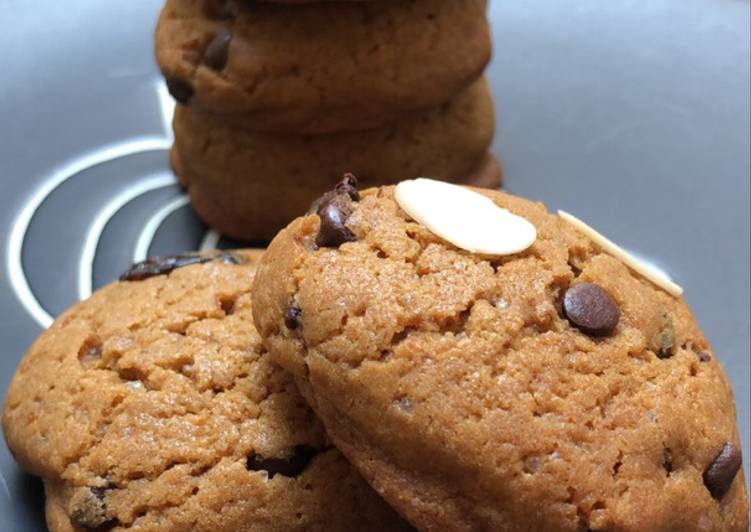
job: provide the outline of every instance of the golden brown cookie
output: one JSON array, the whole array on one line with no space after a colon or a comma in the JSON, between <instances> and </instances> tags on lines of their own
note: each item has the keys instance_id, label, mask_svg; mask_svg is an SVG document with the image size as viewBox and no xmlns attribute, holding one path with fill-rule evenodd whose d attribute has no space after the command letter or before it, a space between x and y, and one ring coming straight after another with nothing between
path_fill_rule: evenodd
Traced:
<instances>
[{"instance_id":1,"label":"golden brown cookie","mask_svg":"<svg viewBox=\"0 0 751 532\"><path fill-rule=\"evenodd\" d=\"M550 215L541 204L489 190L481 193L536 226L537 239L526 251L502 257L480 256L452 246L406 215L395 200L393 186L361 192L342 189L311 215L295 220L275 238L261 262L253 289L255 323L275 361L294 374L302 392L324 423L333 442L387 501L423 531L695 531L746 531L748 524L748 500L742 471L733 393L719 361L682 298L670 295L624 265L558 216Z\"/></svg>"},{"instance_id":2,"label":"golden brown cookie","mask_svg":"<svg viewBox=\"0 0 751 532\"><path fill-rule=\"evenodd\" d=\"M490 58L491 46L485 10L486 0L390 0L386 2L329 2L295 5L284 5L253 2L213 0L167 0L156 31L156 58L174 97L182 103L223 115L225 121L234 121L244 127L262 131L282 131L296 133L315 133L367 129L392 122L407 113L424 111L443 104L479 76Z\"/></svg>"},{"instance_id":3,"label":"golden brown cookie","mask_svg":"<svg viewBox=\"0 0 751 532\"><path fill-rule=\"evenodd\" d=\"M229 127L218 117L178 105L174 120L175 146L180 163L173 166L182 170L181 181L187 188L195 210L206 223L233 237L248 240L269 240L293 218L305 212L312 201L330 187L345 172L353 172L365 186L393 183L405 178L427 176L466 183L472 173L472 183L497 188L500 184L500 171L483 160L493 136L494 124L492 101L487 84L483 78L452 101L431 112L416 118L405 118L390 126L365 131L323 135L302 135L261 133Z\"/></svg>"},{"instance_id":4,"label":"golden brown cookie","mask_svg":"<svg viewBox=\"0 0 751 532\"><path fill-rule=\"evenodd\" d=\"M48 525L52 531L115 530L173 531L408 530L407 526L362 480L327 441L322 428L286 374L272 365L253 326L250 291L258 252L204 256L188 255L148 261L128 271L121 282L109 285L62 315L33 345L16 372L4 406L3 427L7 442L22 468L44 479Z\"/></svg>"}]
</instances>

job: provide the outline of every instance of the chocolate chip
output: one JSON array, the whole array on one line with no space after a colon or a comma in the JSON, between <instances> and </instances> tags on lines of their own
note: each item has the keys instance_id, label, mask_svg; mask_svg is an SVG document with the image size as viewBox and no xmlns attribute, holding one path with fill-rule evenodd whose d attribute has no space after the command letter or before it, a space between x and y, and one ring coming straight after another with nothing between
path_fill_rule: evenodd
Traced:
<instances>
[{"instance_id":1,"label":"chocolate chip","mask_svg":"<svg viewBox=\"0 0 751 532\"><path fill-rule=\"evenodd\" d=\"M317 213L321 219L321 225L315 242L318 247L338 247L343 243L356 240L355 235L347 228L345 224L352 211L352 201L359 201L360 197L357 187L357 178L352 174L344 174L343 179L332 190L326 193L312 203L308 213Z\"/></svg>"},{"instance_id":2,"label":"chocolate chip","mask_svg":"<svg viewBox=\"0 0 751 532\"><path fill-rule=\"evenodd\" d=\"M612 332L618 324L620 312L614 300L605 290L596 284L588 283L579 283L569 288L564 295L563 304L564 314L572 324L587 334L594 336L606 335Z\"/></svg>"},{"instance_id":3,"label":"chocolate chip","mask_svg":"<svg viewBox=\"0 0 751 532\"><path fill-rule=\"evenodd\" d=\"M331 191L328 191L318 198L312 202L306 214L318 214L322 207L327 204L338 195L335 189Z\"/></svg>"},{"instance_id":4,"label":"chocolate chip","mask_svg":"<svg viewBox=\"0 0 751 532\"><path fill-rule=\"evenodd\" d=\"M194 90L190 83L178 78L171 77L166 79L166 84L169 92L176 101L187 106L193 96Z\"/></svg>"},{"instance_id":5,"label":"chocolate chip","mask_svg":"<svg viewBox=\"0 0 751 532\"><path fill-rule=\"evenodd\" d=\"M240 264L245 261L241 256L228 252L214 252L210 253L190 253L149 258L141 262L135 264L128 270L119 277L120 281L139 281L155 276L167 274L178 268L189 266L195 264L201 264L213 261L220 261L230 264Z\"/></svg>"},{"instance_id":6,"label":"chocolate chip","mask_svg":"<svg viewBox=\"0 0 751 532\"><path fill-rule=\"evenodd\" d=\"M357 189L358 181L355 175L347 172L336 186L334 190L337 194L345 194L349 196L351 200L356 202L360 200L360 195Z\"/></svg>"},{"instance_id":7,"label":"chocolate chip","mask_svg":"<svg viewBox=\"0 0 751 532\"><path fill-rule=\"evenodd\" d=\"M356 240L355 235L347 228L345 224L351 213L351 207L348 203L349 197L339 195L321 207L318 213L321 220L320 225L319 232L316 238L315 242L318 247L331 247L336 248L344 243Z\"/></svg>"},{"instance_id":8,"label":"chocolate chip","mask_svg":"<svg viewBox=\"0 0 751 532\"><path fill-rule=\"evenodd\" d=\"M327 192L313 202L308 210L308 214L314 214L319 213L322 208L338 196L342 195L346 195L353 201L359 201L360 199L359 191L357 189L358 180L353 174L349 173L343 175L343 179L335 186L333 190Z\"/></svg>"},{"instance_id":9,"label":"chocolate chip","mask_svg":"<svg viewBox=\"0 0 751 532\"><path fill-rule=\"evenodd\" d=\"M101 527L106 524L109 520L107 513L107 507L105 499L105 492L104 488L91 487L82 487L75 490L69 502L69 510L72 523L77 527L81 528L96 529Z\"/></svg>"},{"instance_id":10,"label":"chocolate chip","mask_svg":"<svg viewBox=\"0 0 751 532\"><path fill-rule=\"evenodd\" d=\"M696 354L700 362L709 362L711 359L711 354L706 351L702 351Z\"/></svg>"},{"instance_id":11,"label":"chocolate chip","mask_svg":"<svg viewBox=\"0 0 751 532\"><path fill-rule=\"evenodd\" d=\"M314 448L303 445L298 445L294 449L290 456L281 458L265 458L254 453L248 457L246 466L248 470L257 471L262 470L267 472L270 479L278 474L287 477L295 477L302 473L312 460L320 451Z\"/></svg>"},{"instance_id":12,"label":"chocolate chip","mask_svg":"<svg viewBox=\"0 0 751 532\"><path fill-rule=\"evenodd\" d=\"M656 340L656 355L662 359L669 358L674 355L675 347L675 330L673 318L671 314L666 313L662 315L661 324L661 328Z\"/></svg>"},{"instance_id":13,"label":"chocolate chip","mask_svg":"<svg viewBox=\"0 0 751 532\"><path fill-rule=\"evenodd\" d=\"M298 328L300 324L300 318L302 314L302 310L298 307L293 305L287 308L284 315L284 322L286 327L291 330L294 330Z\"/></svg>"},{"instance_id":14,"label":"chocolate chip","mask_svg":"<svg viewBox=\"0 0 751 532\"><path fill-rule=\"evenodd\" d=\"M741 466L742 462L741 451L733 444L727 441L719 453L703 473L703 479L705 485L715 499L721 499L729 490L735 477Z\"/></svg>"},{"instance_id":15,"label":"chocolate chip","mask_svg":"<svg viewBox=\"0 0 751 532\"><path fill-rule=\"evenodd\" d=\"M232 34L229 30L223 29L217 33L207 47L204 53L204 63L209 67L220 72L225 67L228 59L229 46L232 39Z\"/></svg>"}]
</instances>

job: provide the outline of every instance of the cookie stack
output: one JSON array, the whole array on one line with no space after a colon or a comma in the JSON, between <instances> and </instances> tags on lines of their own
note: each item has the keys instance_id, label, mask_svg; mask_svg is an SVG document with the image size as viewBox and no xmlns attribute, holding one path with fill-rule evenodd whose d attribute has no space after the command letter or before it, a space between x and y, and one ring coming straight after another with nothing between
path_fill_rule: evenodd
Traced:
<instances>
[{"instance_id":1,"label":"cookie stack","mask_svg":"<svg viewBox=\"0 0 751 532\"><path fill-rule=\"evenodd\" d=\"M500 184L500 167L488 152L494 129L493 108L487 84L481 76L492 52L484 0L419 0L299 2L271 2L211 0L167 0L156 30L156 57L172 94L179 103L174 120L175 140L172 156L173 167L190 194L196 212L210 225L232 237L250 240L267 240L329 186L332 179L345 172L354 172L365 186L383 184L421 175L493 188Z\"/></svg>"}]
</instances>

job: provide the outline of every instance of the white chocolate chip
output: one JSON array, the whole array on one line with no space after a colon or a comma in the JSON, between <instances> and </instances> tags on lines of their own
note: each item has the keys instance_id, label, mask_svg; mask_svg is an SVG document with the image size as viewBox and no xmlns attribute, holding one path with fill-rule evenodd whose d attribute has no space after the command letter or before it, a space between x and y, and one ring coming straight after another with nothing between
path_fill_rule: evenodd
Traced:
<instances>
[{"instance_id":1,"label":"white chocolate chip","mask_svg":"<svg viewBox=\"0 0 751 532\"><path fill-rule=\"evenodd\" d=\"M400 207L411 217L439 237L464 250L487 255L507 255L522 252L536 241L536 229L529 221L498 206L486 196L460 186L425 178L419 178L414 180L404 181L396 185L395 198Z\"/></svg>"},{"instance_id":2,"label":"white chocolate chip","mask_svg":"<svg viewBox=\"0 0 751 532\"><path fill-rule=\"evenodd\" d=\"M673 296L678 297L682 295L683 291L681 287L670 280L664 273L653 266L643 261L638 259L579 219L572 215L564 211L559 210L558 215L564 220L572 225L587 236L607 252L620 260L632 269L647 279Z\"/></svg>"}]
</instances>

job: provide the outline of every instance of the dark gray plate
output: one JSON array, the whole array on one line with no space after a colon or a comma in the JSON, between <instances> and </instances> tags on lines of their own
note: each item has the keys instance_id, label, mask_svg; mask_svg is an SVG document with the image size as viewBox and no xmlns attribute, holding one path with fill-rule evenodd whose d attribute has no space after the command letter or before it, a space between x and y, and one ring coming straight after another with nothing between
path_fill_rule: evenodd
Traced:
<instances>
[{"instance_id":1,"label":"dark gray plate","mask_svg":"<svg viewBox=\"0 0 751 532\"><path fill-rule=\"evenodd\" d=\"M749 454L749 208L751 165L749 151L749 2L740 0L497 1L491 7L497 53L489 72L498 106L499 132L494 149L503 158L509 190L575 213L616 241L661 265L681 285L734 384L746 458ZM168 171L165 150L170 140L164 117L170 113L152 59L151 34L160 1L129 2L15 2L0 0L0 138L0 236L4 261L0 282L0 339L0 393L4 394L15 366L44 323L93 289L113 279L137 256L178 251L213 244L217 237L195 219ZM19 472L4 445L0 445L0 531L43 529L43 499L37 481Z\"/></svg>"}]
</instances>

